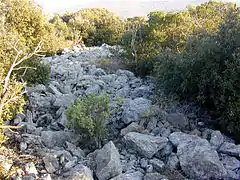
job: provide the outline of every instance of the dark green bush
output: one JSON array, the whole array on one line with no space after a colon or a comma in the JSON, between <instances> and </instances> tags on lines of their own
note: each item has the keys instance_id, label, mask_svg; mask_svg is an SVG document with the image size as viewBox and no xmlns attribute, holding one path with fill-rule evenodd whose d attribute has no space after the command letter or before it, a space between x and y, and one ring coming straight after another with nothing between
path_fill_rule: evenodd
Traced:
<instances>
[{"instance_id":1,"label":"dark green bush","mask_svg":"<svg viewBox=\"0 0 240 180\"><path fill-rule=\"evenodd\" d=\"M22 70L18 72L18 76L21 77L23 74L23 80L29 84L44 84L48 82L50 77L50 71L51 69L49 65L44 63L43 63L41 58L35 56L27 60L21 66L25 67L29 67L31 68L27 69L25 75L24 72L26 70Z\"/></svg>"},{"instance_id":2,"label":"dark green bush","mask_svg":"<svg viewBox=\"0 0 240 180\"><path fill-rule=\"evenodd\" d=\"M229 11L235 11L236 7L234 3L225 2L209 1L197 6L189 6L187 10L184 10L175 12L153 11L148 14L148 19L149 20L145 21L140 18L134 18L128 22L128 31L123 34L122 40L122 44L126 50L126 54L128 59L134 59L131 48L132 38L134 34L133 31L136 32L135 42L134 43L136 52L138 57L137 60L140 61L136 64L134 60L129 63L126 63L126 65L132 65L127 67L137 67L137 71L135 68L131 69L135 71L138 75L146 75L150 74L152 69L152 65L157 54L161 53L162 49L169 48L174 51L179 53L183 51L187 40L189 36L193 33L199 32L201 30L210 33L218 31L218 26L223 23Z\"/></svg>"},{"instance_id":3,"label":"dark green bush","mask_svg":"<svg viewBox=\"0 0 240 180\"><path fill-rule=\"evenodd\" d=\"M232 12L229 16L225 24L221 25L218 32L213 34L203 34L200 36L191 36L186 43L185 50L181 53L176 53L169 51L162 53L158 58L155 68L156 79L159 84L163 85L168 93L177 93L181 98L199 102L211 110L215 111L217 117L221 117L217 123L219 127L226 131L235 135L240 134L240 123L239 119L240 109L240 31L240 25L239 12Z\"/></svg>"},{"instance_id":4,"label":"dark green bush","mask_svg":"<svg viewBox=\"0 0 240 180\"><path fill-rule=\"evenodd\" d=\"M92 137L95 141L96 144L99 148L101 145L101 141L105 138L107 134L106 124L105 120L109 117L110 113L110 99L109 95L106 94L102 96L98 96L94 94L89 94L88 97L83 97L81 100L77 99L73 102L75 103L67 109L66 112L67 117L71 120L73 120L74 121L69 124L71 125L77 130L81 130L81 133L85 133L88 137Z\"/></svg>"}]
</instances>

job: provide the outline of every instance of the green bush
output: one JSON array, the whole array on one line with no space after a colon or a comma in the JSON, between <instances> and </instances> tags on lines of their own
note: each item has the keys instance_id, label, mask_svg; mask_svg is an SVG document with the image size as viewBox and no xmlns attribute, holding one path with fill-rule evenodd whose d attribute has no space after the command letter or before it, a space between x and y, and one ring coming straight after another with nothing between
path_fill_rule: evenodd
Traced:
<instances>
[{"instance_id":1,"label":"green bush","mask_svg":"<svg viewBox=\"0 0 240 180\"><path fill-rule=\"evenodd\" d=\"M199 36L193 36L189 37L183 52L178 53L167 51L159 55L155 68L155 73L157 82L165 87L166 92L171 93L177 93L181 98L199 102L211 110L215 111L217 117L221 117L217 123L217 125L225 131L233 134L237 136L240 132L240 122L239 120L240 108L240 40L239 31L240 33L240 12L232 12L227 19L225 24L221 25L217 33L206 33Z\"/></svg>"},{"instance_id":2,"label":"green bush","mask_svg":"<svg viewBox=\"0 0 240 180\"><path fill-rule=\"evenodd\" d=\"M146 75L151 74L152 66L154 63L155 56L162 52L163 49L170 48L172 51L180 53L184 50L186 42L190 34L196 33L202 31L210 33L218 31L218 26L224 22L228 12L235 11L237 6L233 3L225 2L209 1L195 7L190 5L187 10L175 12L153 11L148 14L148 20L146 21L139 17L137 18L133 18L128 21L128 27L127 32L125 32L122 38L122 44L126 50L126 57L131 61L125 64L139 75ZM136 33L136 35L134 44L137 56L137 64L135 60L132 54L133 54L131 46L133 34L133 29Z\"/></svg>"},{"instance_id":3,"label":"green bush","mask_svg":"<svg viewBox=\"0 0 240 180\"><path fill-rule=\"evenodd\" d=\"M98 96L94 94L89 94L88 97L83 97L81 100L77 99L74 101L73 105L69 107L66 111L67 118L74 121L69 124L71 125L76 129L81 131L82 133L86 133L87 136L90 137L94 138L96 144L99 148L101 145L101 141L106 137L107 133L105 120L109 117L110 113L110 109L109 102L110 104L110 99L109 95L106 94L102 96Z\"/></svg>"},{"instance_id":4,"label":"green bush","mask_svg":"<svg viewBox=\"0 0 240 180\"><path fill-rule=\"evenodd\" d=\"M44 63L41 58L35 56L25 61L21 66L26 67L31 67L25 71L27 72L25 73L24 74L25 69L17 72L19 77L23 75L23 81L29 84L45 84L49 81L50 75L50 69L51 71L50 65Z\"/></svg>"}]
</instances>

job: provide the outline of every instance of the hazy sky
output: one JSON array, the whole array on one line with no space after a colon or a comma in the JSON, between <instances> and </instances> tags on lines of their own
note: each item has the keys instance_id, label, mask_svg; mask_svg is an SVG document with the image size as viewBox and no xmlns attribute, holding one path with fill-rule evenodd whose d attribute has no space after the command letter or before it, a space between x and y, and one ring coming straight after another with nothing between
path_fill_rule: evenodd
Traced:
<instances>
[{"instance_id":1,"label":"hazy sky","mask_svg":"<svg viewBox=\"0 0 240 180\"><path fill-rule=\"evenodd\" d=\"M82 8L92 8L97 7L102 8L106 8L116 13L121 16L125 17L130 16L134 16L147 15L149 11L156 10L178 10L183 9L189 4L200 4L206 1L207 0L35 0L41 7L43 7L44 11L48 13L71 11L76 11ZM240 5L240 0L229 0L235 2L239 3Z\"/></svg>"}]
</instances>

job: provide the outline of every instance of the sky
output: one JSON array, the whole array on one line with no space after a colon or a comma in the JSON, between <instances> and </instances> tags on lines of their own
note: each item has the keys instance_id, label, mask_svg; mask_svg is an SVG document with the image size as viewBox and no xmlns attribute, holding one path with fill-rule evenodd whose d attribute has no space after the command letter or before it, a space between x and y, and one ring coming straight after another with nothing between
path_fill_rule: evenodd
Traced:
<instances>
[{"instance_id":1,"label":"sky","mask_svg":"<svg viewBox=\"0 0 240 180\"><path fill-rule=\"evenodd\" d=\"M207 0L35 0L44 10L45 13L50 13L48 14L57 13L62 13L66 11L72 12L77 11L83 8L106 8L118 14L119 16L124 17L139 16L143 16L147 15L150 11L157 10L167 10L165 11L179 10L184 9L187 5L192 4L192 5L199 4L200 4L206 1ZM231 0L230 1L235 2L239 5L240 5L240 0ZM223 0L225 1L229 1L229 0Z\"/></svg>"}]
</instances>

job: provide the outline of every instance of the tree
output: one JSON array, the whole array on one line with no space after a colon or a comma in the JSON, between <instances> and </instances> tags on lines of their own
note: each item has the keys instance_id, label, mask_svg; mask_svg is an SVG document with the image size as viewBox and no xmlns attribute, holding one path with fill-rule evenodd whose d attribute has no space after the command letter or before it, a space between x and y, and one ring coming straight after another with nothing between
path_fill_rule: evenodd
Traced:
<instances>
[{"instance_id":1,"label":"tree","mask_svg":"<svg viewBox=\"0 0 240 180\"><path fill-rule=\"evenodd\" d=\"M43 51L47 51L49 53L54 54L57 50L61 48L62 44L64 44L61 39L56 37L54 26L48 22L47 17L43 15L41 7L36 6L32 0L3 0L1 4L0 9L2 17L2 24L10 33L17 34L22 37L20 38L25 47L32 51L34 47L36 47L39 41L43 41L43 48L42 46Z\"/></svg>"},{"instance_id":2,"label":"tree","mask_svg":"<svg viewBox=\"0 0 240 180\"><path fill-rule=\"evenodd\" d=\"M25 84L26 83L17 81L16 77L14 72L18 70L23 69L32 68L30 67L21 67L20 65L25 61L34 55L38 54L42 45L41 41L32 53L27 53L27 54L17 48L17 45L19 41L18 40L15 44L11 44L9 41L9 45L15 53L14 58L9 68L2 68L0 72L0 85L1 83L0 90L0 146L6 139L4 135L3 134L3 129L6 128L17 128L15 127L9 126L5 126L4 123L5 121L10 120L19 112L23 112L23 106L25 103L23 96L25 92L24 91ZM0 64L1 66L1 61Z\"/></svg>"},{"instance_id":3,"label":"tree","mask_svg":"<svg viewBox=\"0 0 240 180\"><path fill-rule=\"evenodd\" d=\"M90 9L84 9L70 15L68 14L67 14L62 18L66 20L72 34L72 39L76 41L81 40L83 40L85 44L89 46L100 45L104 43L107 43L112 45L117 43L120 39L124 31L125 26L125 22L113 13L103 8L94 8Z\"/></svg>"}]
</instances>

